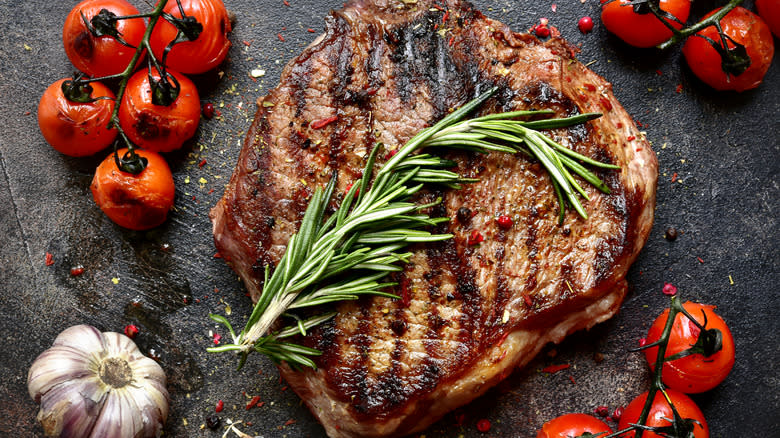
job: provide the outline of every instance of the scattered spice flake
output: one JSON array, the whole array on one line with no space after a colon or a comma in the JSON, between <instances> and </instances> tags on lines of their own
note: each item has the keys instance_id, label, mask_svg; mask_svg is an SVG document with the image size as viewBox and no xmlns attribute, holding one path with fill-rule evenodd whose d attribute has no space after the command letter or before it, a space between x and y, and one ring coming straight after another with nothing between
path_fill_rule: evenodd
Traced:
<instances>
[{"instance_id":1,"label":"scattered spice flake","mask_svg":"<svg viewBox=\"0 0 780 438\"><path fill-rule=\"evenodd\" d=\"M308 27L307 32L311 33L315 33L315 30L313 28L309 28Z\"/></svg>"},{"instance_id":2,"label":"scattered spice flake","mask_svg":"<svg viewBox=\"0 0 780 438\"><path fill-rule=\"evenodd\" d=\"M730 285L734 285L735 283L732 277L732 275L728 275L729 283Z\"/></svg>"},{"instance_id":3,"label":"scattered spice flake","mask_svg":"<svg viewBox=\"0 0 780 438\"><path fill-rule=\"evenodd\" d=\"M552 374L560 371L566 369L570 368L570 364L561 364L557 365L550 365L546 367L541 370L542 372Z\"/></svg>"},{"instance_id":4,"label":"scattered spice flake","mask_svg":"<svg viewBox=\"0 0 780 438\"><path fill-rule=\"evenodd\" d=\"M285 40L281 33L279 33L278 32L277 37L281 42L285 42Z\"/></svg>"},{"instance_id":5,"label":"scattered spice flake","mask_svg":"<svg viewBox=\"0 0 780 438\"><path fill-rule=\"evenodd\" d=\"M576 385L576 382L573 376L571 375L568 376L569 380L573 383L572 384Z\"/></svg>"},{"instance_id":6,"label":"scattered spice flake","mask_svg":"<svg viewBox=\"0 0 780 438\"><path fill-rule=\"evenodd\" d=\"M120 279L117 277L113 277L111 280L112 283L116 285L117 284L119 283Z\"/></svg>"},{"instance_id":7,"label":"scattered spice flake","mask_svg":"<svg viewBox=\"0 0 780 438\"><path fill-rule=\"evenodd\" d=\"M124 334L128 337L132 339L134 339L139 332L139 331L138 327L133 324L129 324L124 327Z\"/></svg>"},{"instance_id":8,"label":"scattered spice flake","mask_svg":"<svg viewBox=\"0 0 780 438\"><path fill-rule=\"evenodd\" d=\"M283 4L288 7L290 6L290 4L287 0L283 0Z\"/></svg>"},{"instance_id":9,"label":"scattered spice flake","mask_svg":"<svg viewBox=\"0 0 780 438\"><path fill-rule=\"evenodd\" d=\"M677 94L681 94L683 90L683 86L681 83L676 86L675 91Z\"/></svg>"},{"instance_id":10,"label":"scattered spice flake","mask_svg":"<svg viewBox=\"0 0 780 438\"><path fill-rule=\"evenodd\" d=\"M216 252L213 256L213 258L222 258L222 256L220 252Z\"/></svg>"},{"instance_id":11,"label":"scattered spice flake","mask_svg":"<svg viewBox=\"0 0 780 438\"><path fill-rule=\"evenodd\" d=\"M490 420L486 419L481 419L477 422L476 426L478 431L484 433L489 432L491 428L491 424Z\"/></svg>"},{"instance_id":12,"label":"scattered spice flake","mask_svg":"<svg viewBox=\"0 0 780 438\"><path fill-rule=\"evenodd\" d=\"M50 266L54 264L54 261L52 253L46 252L45 257L45 264L46 266Z\"/></svg>"},{"instance_id":13,"label":"scattered spice flake","mask_svg":"<svg viewBox=\"0 0 780 438\"><path fill-rule=\"evenodd\" d=\"M526 305L529 307L532 307L532 301L530 295L526 293L523 293L522 296Z\"/></svg>"},{"instance_id":14,"label":"scattered spice flake","mask_svg":"<svg viewBox=\"0 0 780 438\"><path fill-rule=\"evenodd\" d=\"M648 342L646 338L640 338L638 342L639 346L640 347L644 347Z\"/></svg>"},{"instance_id":15,"label":"scattered spice flake","mask_svg":"<svg viewBox=\"0 0 780 438\"><path fill-rule=\"evenodd\" d=\"M557 4L553 3L551 6L551 10L553 13L557 12Z\"/></svg>"},{"instance_id":16,"label":"scattered spice flake","mask_svg":"<svg viewBox=\"0 0 780 438\"><path fill-rule=\"evenodd\" d=\"M598 407L594 409L594 413L599 416L603 418L607 417L608 413L609 415L609 410L607 406L598 406Z\"/></svg>"},{"instance_id":17,"label":"scattered spice flake","mask_svg":"<svg viewBox=\"0 0 780 438\"><path fill-rule=\"evenodd\" d=\"M480 232L476 230L473 230L469 236L467 242L470 246L478 244L484 241L484 238Z\"/></svg>"},{"instance_id":18,"label":"scattered spice flake","mask_svg":"<svg viewBox=\"0 0 780 438\"><path fill-rule=\"evenodd\" d=\"M219 413L220 412L223 410L224 406L224 404L222 400L218 400L215 407L215 412Z\"/></svg>"},{"instance_id":19,"label":"scattered spice flake","mask_svg":"<svg viewBox=\"0 0 780 438\"><path fill-rule=\"evenodd\" d=\"M288 426L296 423L296 420L292 419L288 419L284 424L284 426Z\"/></svg>"},{"instance_id":20,"label":"scattered spice flake","mask_svg":"<svg viewBox=\"0 0 780 438\"><path fill-rule=\"evenodd\" d=\"M85 269L82 265L78 265L73 267L70 269L70 275L75 277L78 276L82 275L84 273Z\"/></svg>"},{"instance_id":21,"label":"scattered spice flake","mask_svg":"<svg viewBox=\"0 0 780 438\"><path fill-rule=\"evenodd\" d=\"M678 290L675 286L669 283L665 283L662 289L662 293L665 295L670 296L676 295Z\"/></svg>"},{"instance_id":22,"label":"scattered spice flake","mask_svg":"<svg viewBox=\"0 0 780 438\"><path fill-rule=\"evenodd\" d=\"M250 76L253 78L257 78L262 77L266 74L266 70L262 69L253 69L252 71L251 69Z\"/></svg>"},{"instance_id":23,"label":"scattered spice flake","mask_svg":"<svg viewBox=\"0 0 780 438\"><path fill-rule=\"evenodd\" d=\"M202 167L206 165L207 161L206 159L202 159L198 164L198 166L202 168Z\"/></svg>"},{"instance_id":24,"label":"scattered spice flake","mask_svg":"<svg viewBox=\"0 0 780 438\"><path fill-rule=\"evenodd\" d=\"M704 260L700 257L697 257L697 260L700 262L698 263L704 264Z\"/></svg>"},{"instance_id":25,"label":"scattered spice flake","mask_svg":"<svg viewBox=\"0 0 780 438\"><path fill-rule=\"evenodd\" d=\"M260 404L260 396L257 395L253 397L252 398L247 404L245 408L247 410L249 410L254 407L258 405L259 402Z\"/></svg>"},{"instance_id":26,"label":"scattered spice flake","mask_svg":"<svg viewBox=\"0 0 780 438\"><path fill-rule=\"evenodd\" d=\"M636 136L632 135L628 137L627 136L627 141L634 141L636 138Z\"/></svg>"},{"instance_id":27,"label":"scattered spice flake","mask_svg":"<svg viewBox=\"0 0 780 438\"><path fill-rule=\"evenodd\" d=\"M200 177L198 182L200 183L198 184L204 185L208 183L208 182L204 177Z\"/></svg>"},{"instance_id":28,"label":"scattered spice flake","mask_svg":"<svg viewBox=\"0 0 780 438\"><path fill-rule=\"evenodd\" d=\"M216 333L214 333L213 336L213 341L214 345L219 345L220 341L222 337L220 334Z\"/></svg>"},{"instance_id":29,"label":"scattered spice flake","mask_svg":"<svg viewBox=\"0 0 780 438\"><path fill-rule=\"evenodd\" d=\"M311 122L310 124L310 128L313 129L321 129L330 124L337 121L338 120L338 116L332 116L330 117Z\"/></svg>"},{"instance_id":30,"label":"scattered spice flake","mask_svg":"<svg viewBox=\"0 0 780 438\"><path fill-rule=\"evenodd\" d=\"M674 172L672 176L671 181L673 183L677 181L678 177L678 173Z\"/></svg>"}]
</instances>

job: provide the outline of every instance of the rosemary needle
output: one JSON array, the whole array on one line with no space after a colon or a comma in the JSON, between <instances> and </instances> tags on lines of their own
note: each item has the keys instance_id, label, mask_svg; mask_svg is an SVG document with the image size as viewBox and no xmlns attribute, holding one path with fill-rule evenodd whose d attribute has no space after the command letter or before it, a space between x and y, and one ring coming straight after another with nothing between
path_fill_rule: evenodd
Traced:
<instances>
[{"instance_id":1,"label":"rosemary needle","mask_svg":"<svg viewBox=\"0 0 780 438\"><path fill-rule=\"evenodd\" d=\"M260 352L276 362L286 362L294 367L316 367L312 358L321 352L284 340L296 335L305 335L309 330L333 317L336 313L330 312L303 319L287 311L356 299L363 295L374 295L395 298L399 297L385 291L397 284L383 280L388 272L399 271L412 255L407 249L410 244L440 241L451 238L451 234L433 234L425 229L448 219L432 218L422 211L436 204L420 205L412 202L412 196L426 184L433 183L456 189L465 183L476 182L449 170L455 163L431 154L416 152L427 147L460 148L482 153L493 151L512 153L521 152L538 160L547 171L559 200L561 222L568 204L586 220L587 215L579 199L588 197L572 174L576 174L604 193L610 190L586 165L608 169L619 169L613 165L596 161L570 150L539 131L582 124L601 115L590 113L571 117L523 121L517 118L548 116L552 111L516 111L463 119L496 92L495 86L433 125L420 131L372 176L375 160L383 145L377 144L368 156L361 180L353 185L336 211L326 218L325 211L332 197L336 182L335 173L325 188L316 188L311 198L297 234L291 236L284 254L273 272L267 267L262 292L243 330L236 334L227 319L218 315L211 315L211 319L227 326L233 343L207 349L211 352L237 351L241 354L241 366L251 351ZM283 329L271 332L280 317L289 322Z\"/></svg>"}]
</instances>

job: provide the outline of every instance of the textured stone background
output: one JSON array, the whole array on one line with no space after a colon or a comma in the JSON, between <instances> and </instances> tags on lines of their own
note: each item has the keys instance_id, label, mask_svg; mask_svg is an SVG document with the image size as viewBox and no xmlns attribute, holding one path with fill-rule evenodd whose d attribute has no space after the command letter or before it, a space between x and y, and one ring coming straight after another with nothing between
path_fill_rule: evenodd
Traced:
<instances>
[{"instance_id":1,"label":"textured stone background","mask_svg":"<svg viewBox=\"0 0 780 438\"><path fill-rule=\"evenodd\" d=\"M322 430L266 359L255 357L238 373L232 356L212 357L204 351L216 326L206 317L209 312L223 313L229 304L236 326L249 311L249 301L240 283L222 260L216 258L207 213L222 193L254 111L254 99L275 85L282 66L313 40L330 8L341 7L341 1L289 0L290 8L280 0L224 0L237 16L229 62L220 68L224 76L211 73L197 79L204 102L213 102L223 116L202 123L197 136L183 151L168 155L177 183L176 205L167 224L144 234L119 229L94 206L88 186L100 158L73 159L60 155L45 143L36 126L36 104L46 86L73 71L61 46L61 26L74 1L0 1L0 186L0 229L6 237L0 247L0 329L4 350L0 358L0 436L38 437L42 432L35 419L37 408L27 394L25 383L28 367L62 329L86 322L106 331L121 331L126 323L136 323L142 330L136 341L144 352L156 354L167 373L173 403L166 436L222 436L199 427L220 398L227 406L221 417L252 422L244 431L266 437L323 436ZM615 93L632 115L643 124L661 162L656 223L647 245L630 273L631 291L618 317L552 348L477 401L448 416L425 433L429 437L533 436L544 421L569 411L591 412L597 405L622 406L647 387L647 369L641 355L629 352L668 300L660 292L665 281L676 285L686 298L717 304L737 339L737 364L727 381L712 392L696 397L710 422L713 437L760 436L778 428L780 411L777 334L780 302L778 298L778 128L780 69L777 58L760 89L742 94L713 92L693 78L676 48L665 53L629 48L600 27L597 1L525 1L497 0L474 2L485 14L525 31L545 16L571 41L581 45L580 59L614 84ZM583 14L595 17L595 32L582 36L575 26ZM552 375L539 372L545 365L567 363L571 368ZM266 405L246 412L247 396L259 395ZM662 233L671 225L683 232L675 242L665 241ZM489 434L478 433L475 423L485 417L493 423ZM248 73L255 68L266 69L266 76L253 80ZM81 263L85 274L71 278L68 270ZM54 265L45 265L45 253L53 254ZM707 6L701 1L694 13L703 14ZM597 352L605 357L600 364L592 359Z\"/></svg>"}]
</instances>

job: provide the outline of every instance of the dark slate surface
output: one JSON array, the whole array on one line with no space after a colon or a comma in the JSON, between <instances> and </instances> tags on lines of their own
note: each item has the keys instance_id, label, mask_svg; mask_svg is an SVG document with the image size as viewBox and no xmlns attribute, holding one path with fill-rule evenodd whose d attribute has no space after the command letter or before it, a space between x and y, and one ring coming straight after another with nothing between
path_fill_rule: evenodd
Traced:
<instances>
[{"instance_id":1,"label":"dark slate surface","mask_svg":"<svg viewBox=\"0 0 780 438\"><path fill-rule=\"evenodd\" d=\"M47 85L73 71L61 47L61 25L75 1L53 2L32 0L0 3L0 172L0 228L5 238L0 250L0 325L4 350L0 358L0 436L39 436L42 432L35 419L37 408L26 392L25 381L28 367L62 329L86 322L106 331L121 331L126 323L136 323L142 330L136 341L143 351L157 355L169 378L172 406L166 436L222 436L200 427L219 399L227 406L221 417L253 423L243 430L266 437L322 437L323 431L266 360L256 356L238 373L232 356L214 357L204 352L216 327L206 314L232 308L231 319L239 325L249 310L248 298L236 277L215 254L207 213L221 195L254 110L254 99L275 85L282 66L316 36L306 29L321 30L327 10L341 6L341 1L291 0L255 1L225 0L237 17L229 63L223 65L224 77L212 73L198 79L204 102L214 102L223 117L202 123L196 138L182 151L168 156L177 182L176 206L167 223L151 232L130 232L115 227L94 205L88 187L99 158L74 159L63 156L47 146L38 131L35 114L38 98ZM777 414L780 410L777 336L780 301L778 297L778 128L780 69L777 58L760 89L741 94L713 92L693 78L676 49L664 53L627 47L597 24L593 34L581 35L575 25L581 15L598 16L598 2L557 1L557 13L551 10L552 1L476 1L485 13L524 31L546 16L572 42L583 45L579 58L613 83L617 97L644 127L660 158L657 221L647 245L630 273L631 291L619 315L587 333L579 333L544 354L476 402L448 416L425 433L427 437L534 436L541 423L561 413L624 405L648 386L644 359L628 351L668 301L660 292L665 281L677 285L686 298L717 304L736 336L738 358L734 371L722 386L696 398L710 422L713 437L760 436L780 426ZM550 364L572 364L570 369L551 375L538 371ZM663 239L664 230L672 225L682 232L674 243ZM245 411L248 396L259 395L266 405ZM485 417L493 423L489 434L478 433L475 423ZM83 264L85 274L71 278L70 267ZM255 67L268 72L256 81L248 76ZM44 264L47 251L53 255L53 266ZM593 360L596 353L604 355L601 364Z\"/></svg>"}]
</instances>

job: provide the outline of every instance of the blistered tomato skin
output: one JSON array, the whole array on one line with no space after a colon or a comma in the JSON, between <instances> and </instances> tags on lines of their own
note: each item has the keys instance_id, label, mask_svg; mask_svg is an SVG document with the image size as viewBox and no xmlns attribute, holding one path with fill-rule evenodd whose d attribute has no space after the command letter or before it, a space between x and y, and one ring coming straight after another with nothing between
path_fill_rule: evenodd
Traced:
<instances>
[{"instance_id":1,"label":"blistered tomato skin","mask_svg":"<svg viewBox=\"0 0 780 438\"><path fill-rule=\"evenodd\" d=\"M192 137L196 132L200 118L200 99L196 88L193 82L185 76L170 70L168 72L176 78L181 88L177 98L170 106L156 105L152 102L152 93L147 71L142 69L129 79L124 98L120 104L119 115L121 127L133 143L145 149L156 152L168 152L181 148L184 142ZM154 79L160 79L159 73L154 70Z\"/></svg>"},{"instance_id":2,"label":"blistered tomato skin","mask_svg":"<svg viewBox=\"0 0 780 438\"><path fill-rule=\"evenodd\" d=\"M538 433L537 438L560 438L579 437L585 433L598 434L604 432L607 434L612 432L607 424L600 420L590 415L578 413L572 413L560 416L544 424Z\"/></svg>"},{"instance_id":3,"label":"blistered tomato skin","mask_svg":"<svg viewBox=\"0 0 780 438\"><path fill-rule=\"evenodd\" d=\"M107 97L107 99L99 99L89 103L74 102L67 99L62 90L62 85L68 79L62 79L50 85L42 96L38 106L38 122L41 132L48 143L56 150L66 155L77 157L92 155L102 150L111 144L117 136L117 130L107 128L115 104L114 95L109 89L99 82L91 83L92 91L90 98Z\"/></svg>"},{"instance_id":4,"label":"blistered tomato skin","mask_svg":"<svg viewBox=\"0 0 780 438\"><path fill-rule=\"evenodd\" d=\"M774 42L770 29L759 16L742 7L736 7L722 18L720 23L724 33L740 44L744 45L750 60L750 65L743 73L736 75L727 74L723 69L721 56L718 52L706 39L698 36L704 36L719 42L720 38L714 26L707 27L688 39L683 47L682 51L688 65L697 77L710 86L718 90L732 90L740 92L758 87L770 66L774 53ZM705 18L717 12L716 10L709 13ZM729 41L730 47L734 45Z\"/></svg>"},{"instance_id":5,"label":"blistered tomato skin","mask_svg":"<svg viewBox=\"0 0 780 438\"><path fill-rule=\"evenodd\" d=\"M142 150L136 150L137 154L147 159L148 163L145 169L136 175L121 171L117 167L112 153L97 168L91 187L95 202L108 217L119 226L133 230L147 230L160 225L166 220L168 212L173 207L175 192L173 178L168 164L158 153ZM127 149L120 149L118 153L120 157L126 153Z\"/></svg>"},{"instance_id":6,"label":"blistered tomato skin","mask_svg":"<svg viewBox=\"0 0 780 438\"><path fill-rule=\"evenodd\" d=\"M672 403L682 419L694 419L693 430L693 438L709 438L709 429L703 414L694 401L684 394L670 389L667 393ZM645 425L656 427L667 427L671 425L669 419L674 419L674 413L662 393L658 391L655 396ZM618 424L618 430L626 429L632 424L637 424L649 392L643 392L626 406ZM663 438L662 436L653 432L645 431L641 437L646 438ZM632 431L621 435L621 438L634 438L636 432Z\"/></svg>"},{"instance_id":7,"label":"blistered tomato skin","mask_svg":"<svg viewBox=\"0 0 780 438\"><path fill-rule=\"evenodd\" d=\"M117 29L122 37L132 48L122 44L114 38L106 35L97 37L92 34L84 22L82 15L89 21L104 8L118 16L139 15L139 10L125 0L85 0L74 7L67 16L63 28L63 42L65 51L72 64L80 71L93 78L118 74L124 71L129 64L136 51L135 47L141 42L146 25L143 18L123 19L117 21Z\"/></svg>"},{"instance_id":8,"label":"blistered tomato skin","mask_svg":"<svg viewBox=\"0 0 780 438\"><path fill-rule=\"evenodd\" d=\"M662 374L662 380L670 388L686 393L700 393L710 390L722 382L728 375L733 367L735 359L735 346L732 334L724 320L714 312L714 307L690 302L685 302L683 307L702 326L707 319L705 329L718 329L722 335L722 346L721 350L707 357L701 354L694 354L670 361L665 363ZM686 350L695 344L701 332L698 326L682 314L676 314L666 351L666 358ZM660 338L668 318L669 310L667 309L657 318L649 329L647 339L648 343L655 342ZM652 369L654 369L658 351L657 346L643 351Z\"/></svg>"},{"instance_id":9,"label":"blistered tomato skin","mask_svg":"<svg viewBox=\"0 0 780 438\"><path fill-rule=\"evenodd\" d=\"M608 30L630 45L642 48L647 48L655 46L671 38L673 34L653 13L642 14L634 12L634 7L630 4L630 0L616 0L609 3L605 0L601 0L602 8L601 18L604 25ZM660 8L685 23L689 16L691 0L660 0ZM672 20L666 20L670 25L677 29L681 29L684 25Z\"/></svg>"},{"instance_id":10,"label":"blistered tomato skin","mask_svg":"<svg viewBox=\"0 0 780 438\"><path fill-rule=\"evenodd\" d=\"M231 25L227 10L221 0L182 0L182 7L186 16L193 16L203 26L203 30L195 41L186 41L175 44L167 55L166 64L175 70L187 74L198 74L206 72L218 66L226 57L231 45L228 34L231 30ZM177 30L171 23L161 18L153 30L150 41L152 49L158 59L162 59L164 48L177 37ZM179 19L182 15L175 0L169 0L163 10Z\"/></svg>"}]
</instances>

